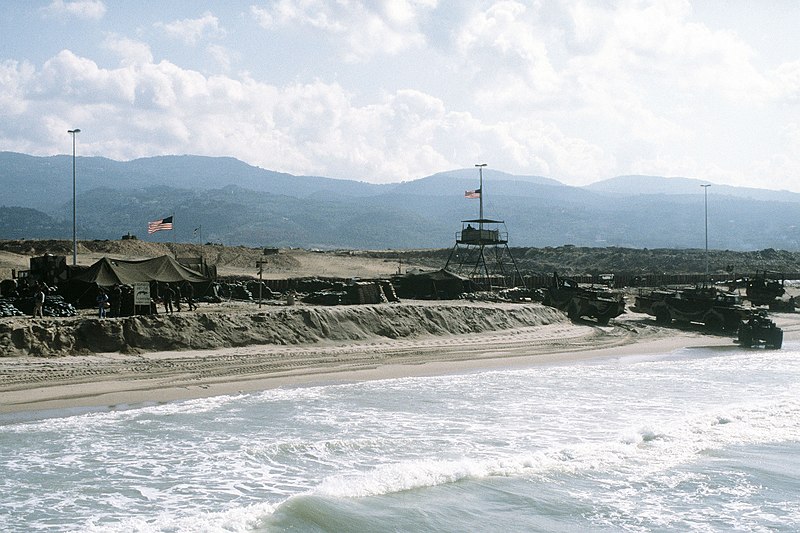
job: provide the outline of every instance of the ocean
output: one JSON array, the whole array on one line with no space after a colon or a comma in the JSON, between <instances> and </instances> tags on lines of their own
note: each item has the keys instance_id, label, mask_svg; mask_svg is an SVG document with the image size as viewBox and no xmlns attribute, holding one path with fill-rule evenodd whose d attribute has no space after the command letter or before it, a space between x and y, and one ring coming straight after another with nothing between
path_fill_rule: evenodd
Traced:
<instances>
[{"instance_id":1,"label":"ocean","mask_svg":"<svg viewBox=\"0 0 800 533\"><path fill-rule=\"evenodd\" d=\"M600 359L577 364L514 368L449 375L289 388L155 405L121 406L101 410L0 415L0 530L5 532L56 531L106 532L439 531L649 532L654 531L799 531L800 522L800 344L787 342L781 351L697 347L664 354Z\"/></svg>"}]
</instances>

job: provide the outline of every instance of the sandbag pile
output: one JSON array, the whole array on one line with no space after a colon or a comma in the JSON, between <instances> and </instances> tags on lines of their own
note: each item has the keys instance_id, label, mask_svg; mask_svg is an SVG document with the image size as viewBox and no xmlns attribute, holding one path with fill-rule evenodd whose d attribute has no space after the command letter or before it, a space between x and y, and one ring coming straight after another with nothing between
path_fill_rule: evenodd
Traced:
<instances>
[{"instance_id":1,"label":"sandbag pile","mask_svg":"<svg viewBox=\"0 0 800 533\"><path fill-rule=\"evenodd\" d=\"M355 304L371 304L384 303L388 301L384 294L380 284L371 282L358 282L349 286L347 291L348 297L348 303Z\"/></svg>"},{"instance_id":2,"label":"sandbag pile","mask_svg":"<svg viewBox=\"0 0 800 533\"><path fill-rule=\"evenodd\" d=\"M33 316L33 301L31 297L24 298L0 298L0 316L8 317L13 316ZM50 317L69 317L77 315L76 308L65 300L63 296L57 295L46 295L43 310L43 315Z\"/></svg>"},{"instance_id":3,"label":"sandbag pile","mask_svg":"<svg viewBox=\"0 0 800 533\"><path fill-rule=\"evenodd\" d=\"M229 299L249 301L253 301L253 293L247 288L247 284L244 282L231 282L227 283L219 283L217 291L219 296L224 299Z\"/></svg>"},{"instance_id":4,"label":"sandbag pile","mask_svg":"<svg viewBox=\"0 0 800 533\"><path fill-rule=\"evenodd\" d=\"M15 299L4 298L0 298L0 317L24 316L24 313L18 309L15 305Z\"/></svg>"},{"instance_id":5,"label":"sandbag pile","mask_svg":"<svg viewBox=\"0 0 800 533\"><path fill-rule=\"evenodd\" d=\"M260 294L263 299L274 299L279 296L273 292L267 284L262 282L256 281L249 281L245 284L247 289L255 299L259 296L259 291L260 289Z\"/></svg>"},{"instance_id":6,"label":"sandbag pile","mask_svg":"<svg viewBox=\"0 0 800 533\"><path fill-rule=\"evenodd\" d=\"M383 282L357 282L346 285L339 283L328 289L314 291L302 297L304 303L323 305L347 305L374 304L399 301L393 287L389 281Z\"/></svg>"},{"instance_id":7,"label":"sandbag pile","mask_svg":"<svg viewBox=\"0 0 800 533\"><path fill-rule=\"evenodd\" d=\"M302 301L309 304L322 305L339 305L348 303L348 296L347 292L343 291L323 290L325 291L316 291L302 297Z\"/></svg>"},{"instance_id":8,"label":"sandbag pile","mask_svg":"<svg viewBox=\"0 0 800 533\"><path fill-rule=\"evenodd\" d=\"M75 316L77 312L74 306L66 301L63 296L57 295L46 295L43 311L44 316L65 317Z\"/></svg>"}]
</instances>

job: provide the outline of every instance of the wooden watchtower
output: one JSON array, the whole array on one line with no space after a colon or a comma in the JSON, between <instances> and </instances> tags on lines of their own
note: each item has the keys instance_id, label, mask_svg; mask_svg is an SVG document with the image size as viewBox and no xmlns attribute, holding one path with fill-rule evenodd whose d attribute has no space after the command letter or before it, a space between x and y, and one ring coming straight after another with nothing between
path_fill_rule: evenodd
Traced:
<instances>
[{"instance_id":1,"label":"wooden watchtower","mask_svg":"<svg viewBox=\"0 0 800 533\"><path fill-rule=\"evenodd\" d=\"M468 277L477 290L490 290L524 285L524 280L520 274L515 261L508 246L508 234L503 221L484 218L483 210L484 193L482 171L485 164L479 164L480 188L473 191L465 191L466 198L479 198L479 218L462 221L462 228L455 236L455 243L444 268L460 275Z\"/></svg>"}]
</instances>

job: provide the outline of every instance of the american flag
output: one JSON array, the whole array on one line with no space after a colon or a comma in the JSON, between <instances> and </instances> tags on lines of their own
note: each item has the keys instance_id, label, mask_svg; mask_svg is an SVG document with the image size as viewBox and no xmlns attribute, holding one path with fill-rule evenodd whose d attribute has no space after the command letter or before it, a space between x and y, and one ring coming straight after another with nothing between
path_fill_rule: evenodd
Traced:
<instances>
[{"instance_id":1,"label":"american flag","mask_svg":"<svg viewBox=\"0 0 800 533\"><path fill-rule=\"evenodd\" d=\"M472 199L479 199L481 196L481 189L477 189L475 190L471 190L465 191L465 198Z\"/></svg>"},{"instance_id":2,"label":"american flag","mask_svg":"<svg viewBox=\"0 0 800 533\"><path fill-rule=\"evenodd\" d=\"M173 218L174 217L170 216L156 221L152 221L148 223L148 234L152 234L158 231L163 230L173 230Z\"/></svg>"}]
</instances>

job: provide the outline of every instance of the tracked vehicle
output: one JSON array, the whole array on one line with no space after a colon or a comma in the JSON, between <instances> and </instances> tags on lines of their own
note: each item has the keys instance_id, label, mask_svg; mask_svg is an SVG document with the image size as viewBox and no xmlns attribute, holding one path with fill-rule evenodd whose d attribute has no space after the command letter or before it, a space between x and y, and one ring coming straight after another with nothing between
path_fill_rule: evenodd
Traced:
<instances>
[{"instance_id":1,"label":"tracked vehicle","mask_svg":"<svg viewBox=\"0 0 800 533\"><path fill-rule=\"evenodd\" d=\"M579 285L576 281L568 278L563 278L554 273L552 283L545 291L543 303L565 312L570 319L576 320L582 317L594 318L598 324L604 325L608 324L609 320L622 314L625 310L625 301L623 295L606 287L593 286L589 287Z\"/></svg>"},{"instance_id":2,"label":"tracked vehicle","mask_svg":"<svg viewBox=\"0 0 800 533\"><path fill-rule=\"evenodd\" d=\"M756 272L755 276L736 281L734 287L744 286L746 297L754 306L767 305L771 305L785 294L784 280L776 278L778 277L766 271Z\"/></svg>"},{"instance_id":3,"label":"tracked vehicle","mask_svg":"<svg viewBox=\"0 0 800 533\"><path fill-rule=\"evenodd\" d=\"M741 297L735 294L721 291L713 287L697 287L684 289L663 289L641 294L635 298L635 310L655 317L658 324L669 325L672 321L701 323L706 326L709 330L734 332L738 330L740 322L749 318L751 311L742 305Z\"/></svg>"}]
</instances>

